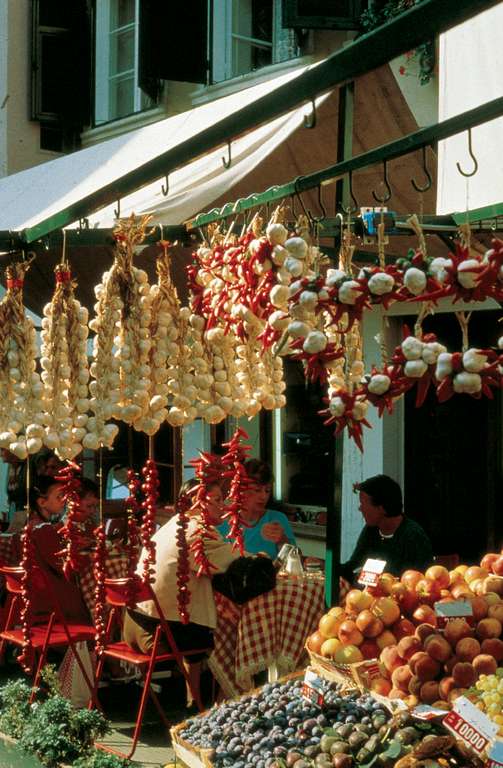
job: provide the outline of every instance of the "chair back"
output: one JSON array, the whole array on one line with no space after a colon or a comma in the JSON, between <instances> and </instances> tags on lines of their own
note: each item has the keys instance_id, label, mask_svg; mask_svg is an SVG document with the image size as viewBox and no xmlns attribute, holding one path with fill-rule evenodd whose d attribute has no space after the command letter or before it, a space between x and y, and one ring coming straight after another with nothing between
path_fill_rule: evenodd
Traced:
<instances>
[{"instance_id":1,"label":"chair back","mask_svg":"<svg viewBox=\"0 0 503 768\"><path fill-rule=\"evenodd\" d=\"M22 567L4 566L0 566L0 573L4 575L6 582L7 591L18 596L22 594L22 580L25 572Z\"/></svg>"},{"instance_id":2,"label":"chair back","mask_svg":"<svg viewBox=\"0 0 503 768\"><path fill-rule=\"evenodd\" d=\"M105 579L105 600L111 605L117 607L125 607L152 599L152 591L149 585L144 585L138 576L131 578Z\"/></svg>"}]
</instances>

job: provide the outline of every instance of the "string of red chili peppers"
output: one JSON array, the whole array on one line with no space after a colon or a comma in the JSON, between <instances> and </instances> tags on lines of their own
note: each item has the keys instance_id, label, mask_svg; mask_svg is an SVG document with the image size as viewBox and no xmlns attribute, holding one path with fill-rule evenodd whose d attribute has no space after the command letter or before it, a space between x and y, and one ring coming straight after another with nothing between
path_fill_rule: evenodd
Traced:
<instances>
[{"instance_id":1,"label":"string of red chili peppers","mask_svg":"<svg viewBox=\"0 0 503 768\"><path fill-rule=\"evenodd\" d=\"M141 486L141 482L134 470L129 469L127 474L129 494L125 502L127 513L127 537L125 545L127 560L127 595L128 605L133 605L135 597L134 591L132 588L135 578L135 574L139 555L139 532L137 522L137 515L140 509L140 504L138 500L138 496Z\"/></svg>"},{"instance_id":2,"label":"string of red chili peppers","mask_svg":"<svg viewBox=\"0 0 503 768\"><path fill-rule=\"evenodd\" d=\"M31 673L34 656L31 631L32 621L32 608L30 596L31 592L31 574L35 561L34 547L31 541L29 523L24 528L21 540L22 548L21 566L23 570L21 582L21 597L22 607L20 616L23 641L22 649L21 653L18 657L18 662L27 674Z\"/></svg>"},{"instance_id":3,"label":"string of red chili peppers","mask_svg":"<svg viewBox=\"0 0 503 768\"><path fill-rule=\"evenodd\" d=\"M197 569L196 576L212 576L212 570L216 570L215 566L210 562L206 554L205 541L209 539L217 539L218 535L210 518L208 507L208 489L213 485L221 482L222 474L221 462L219 458L209 453L201 452L199 459L192 459L189 463L195 468L195 476L200 481L193 495L193 501L191 510L197 510L199 514L197 527L191 540L190 550L193 554Z\"/></svg>"},{"instance_id":4,"label":"string of red chili peppers","mask_svg":"<svg viewBox=\"0 0 503 768\"><path fill-rule=\"evenodd\" d=\"M148 459L141 471L143 478L141 489L144 495L144 499L141 503L141 507L143 511L143 516L140 533L142 544L146 550L147 554L143 561L141 579L144 584L153 583L153 579L156 550L155 543L152 539L155 532L155 525L156 507L159 494L159 481L157 468L154 459Z\"/></svg>"},{"instance_id":5,"label":"string of red chili peppers","mask_svg":"<svg viewBox=\"0 0 503 768\"><path fill-rule=\"evenodd\" d=\"M190 578L189 553L189 548L187 538L187 530L190 518L188 512L192 505L192 498L190 492L186 492L180 496L175 505L175 507L178 517L177 522L176 539L178 552L177 557L177 606L180 619L183 624L187 624L190 619L189 610L191 595L188 585Z\"/></svg>"},{"instance_id":6,"label":"string of red chili peppers","mask_svg":"<svg viewBox=\"0 0 503 768\"><path fill-rule=\"evenodd\" d=\"M94 590L94 619L96 631L95 635L96 643L96 651L99 656L104 649L106 634L106 617L107 611L105 593L105 580L107 576L106 567L106 560L107 552L105 527L102 521L95 530L96 542L96 547L94 555L93 567L93 571L95 583Z\"/></svg>"},{"instance_id":7,"label":"string of red chili peppers","mask_svg":"<svg viewBox=\"0 0 503 768\"><path fill-rule=\"evenodd\" d=\"M80 562L79 552L87 544L87 539L81 535L76 517L80 507L80 500L81 482L80 478L81 468L75 462L67 462L66 466L59 471L55 478L57 482L62 484L62 496L65 502L67 510L65 523L60 529L65 545L64 552L65 558L63 566L63 573L68 580L73 573L78 571Z\"/></svg>"},{"instance_id":8,"label":"string of red chili peppers","mask_svg":"<svg viewBox=\"0 0 503 768\"><path fill-rule=\"evenodd\" d=\"M249 457L252 445L242 444L241 440L249 440L248 434L241 428L237 428L229 442L223 444L227 451L221 460L224 466L223 477L231 478L230 490L227 498L228 504L227 510L223 517L229 521L229 537L233 542L233 548L238 550L242 556L244 551L242 521L240 513L244 505L246 494L249 490L252 483L245 470L244 463Z\"/></svg>"}]
</instances>

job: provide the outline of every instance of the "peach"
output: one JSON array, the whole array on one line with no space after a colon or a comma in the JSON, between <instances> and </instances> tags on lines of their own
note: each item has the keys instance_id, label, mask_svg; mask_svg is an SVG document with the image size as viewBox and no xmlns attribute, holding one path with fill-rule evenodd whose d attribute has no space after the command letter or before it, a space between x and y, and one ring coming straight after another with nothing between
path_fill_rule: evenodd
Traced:
<instances>
[{"instance_id":1,"label":"peach","mask_svg":"<svg viewBox=\"0 0 503 768\"><path fill-rule=\"evenodd\" d=\"M391 689L391 683L387 680L383 678L374 678L370 684L370 690L375 692L383 696L388 696Z\"/></svg>"},{"instance_id":2,"label":"peach","mask_svg":"<svg viewBox=\"0 0 503 768\"><path fill-rule=\"evenodd\" d=\"M450 691L450 692L448 696L448 703L452 705L457 698L464 695L467 689L463 688L455 688Z\"/></svg>"},{"instance_id":3,"label":"peach","mask_svg":"<svg viewBox=\"0 0 503 768\"><path fill-rule=\"evenodd\" d=\"M397 639L400 640L405 637L409 636L414 635L415 630L415 626L412 622L405 618L400 619L391 626L390 629Z\"/></svg>"},{"instance_id":4,"label":"peach","mask_svg":"<svg viewBox=\"0 0 503 768\"><path fill-rule=\"evenodd\" d=\"M320 651L321 655L328 658L333 658L338 650L342 645L340 641L336 638L330 638L325 640L321 646Z\"/></svg>"},{"instance_id":5,"label":"peach","mask_svg":"<svg viewBox=\"0 0 503 768\"><path fill-rule=\"evenodd\" d=\"M419 658L416 662L414 668L414 672L421 682L426 682L435 679L439 674L441 670L441 665L435 660L425 653L423 657Z\"/></svg>"},{"instance_id":6,"label":"peach","mask_svg":"<svg viewBox=\"0 0 503 768\"><path fill-rule=\"evenodd\" d=\"M408 664L400 666L394 669L391 675L391 679L393 688L397 688L407 693L409 692L408 687L409 683L413 676L412 672Z\"/></svg>"},{"instance_id":7,"label":"peach","mask_svg":"<svg viewBox=\"0 0 503 768\"><path fill-rule=\"evenodd\" d=\"M413 675L409 681L408 690L411 695L419 696L420 689L423 683L419 679L417 676Z\"/></svg>"},{"instance_id":8,"label":"peach","mask_svg":"<svg viewBox=\"0 0 503 768\"><path fill-rule=\"evenodd\" d=\"M473 616L475 621L479 621L485 618L488 614L488 606L486 600L481 596L476 596L478 597L471 598L470 602L472 606Z\"/></svg>"},{"instance_id":9,"label":"peach","mask_svg":"<svg viewBox=\"0 0 503 768\"><path fill-rule=\"evenodd\" d=\"M346 596L345 603L346 607L349 611L358 613L363 610L367 609L371 606L373 599L369 593L358 589L351 589Z\"/></svg>"},{"instance_id":10,"label":"peach","mask_svg":"<svg viewBox=\"0 0 503 768\"><path fill-rule=\"evenodd\" d=\"M400 609L395 600L390 597L381 597L376 599L371 609L375 616L376 616L382 621L385 626L389 626L395 623L400 617Z\"/></svg>"},{"instance_id":11,"label":"peach","mask_svg":"<svg viewBox=\"0 0 503 768\"><path fill-rule=\"evenodd\" d=\"M416 665L419 660L423 658L429 658L427 654L422 650L420 650L413 654L409 659L409 665L414 674L416 674Z\"/></svg>"},{"instance_id":12,"label":"peach","mask_svg":"<svg viewBox=\"0 0 503 768\"><path fill-rule=\"evenodd\" d=\"M440 635L430 635L424 642L424 649L433 660L443 663L449 659L452 654L452 650L450 645L446 639Z\"/></svg>"},{"instance_id":13,"label":"peach","mask_svg":"<svg viewBox=\"0 0 503 768\"><path fill-rule=\"evenodd\" d=\"M397 649L398 653L402 659L409 660L414 654L422 649L422 645L420 640L414 636L408 636L403 638L398 642Z\"/></svg>"},{"instance_id":14,"label":"peach","mask_svg":"<svg viewBox=\"0 0 503 768\"><path fill-rule=\"evenodd\" d=\"M494 605L502 603L501 598L496 592L492 592L488 591L490 592L484 592L484 599L485 599L489 609L491 607Z\"/></svg>"},{"instance_id":15,"label":"peach","mask_svg":"<svg viewBox=\"0 0 503 768\"><path fill-rule=\"evenodd\" d=\"M434 609L430 606L425 604L420 604L415 610L412 616L413 619L416 624L421 624L425 623L429 624L434 627L436 626L436 617Z\"/></svg>"},{"instance_id":16,"label":"peach","mask_svg":"<svg viewBox=\"0 0 503 768\"><path fill-rule=\"evenodd\" d=\"M398 654L397 646L391 645L382 649L379 657L384 666L388 672L392 673L394 669L402 665L404 660Z\"/></svg>"},{"instance_id":17,"label":"peach","mask_svg":"<svg viewBox=\"0 0 503 768\"><path fill-rule=\"evenodd\" d=\"M386 629L384 632L375 639L375 641L381 650L388 646L392 646L396 645L396 639L392 632Z\"/></svg>"},{"instance_id":18,"label":"peach","mask_svg":"<svg viewBox=\"0 0 503 768\"><path fill-rule=\"evenodd\" d=\"M442 700L447 701L450 693L456 686L453 676L443 677L439 682L439 694Z\"/></svg>"},{"instance_id":19,"label":"peach","mask_svg":"<svg viewBox=\"0 0 503 768\"><path fill-rule=\"evenodd\" d=\"M449 571L444 567L440 565L434 565L426 570L425 575L426 578L436 582L440 589L445 588L449 585Z\"/></svg>"},{"instance_id":20,"label":"peach","mask_svg":"<svg viewBox=\"0 0 503 768\"><path fill-rule=\"evenodd\" d=\"M499 602L489 606L488 609L488 617L496 619L503 624L503 602Z\"/></svg>"},{"instance_id":21,"label":"peach","mask_svg":"<svg viewBox=\"0 0 503 768\"><path fill-rule=\"evenodd\" d=\"M503 642L501 639L493 638L488 638L483 640L481 646L481 650L482 654L487 654L491 656L498 662L503 661Z\"/></svg>"},{"instance_id":22,"label":"peach","mask_svg":"<svg viewBox=\"0 0 503 768\"><path fill-rule=\"evenodd\" d=\"M455 648L458 642L462 639L473 635L473 630L465 619L461 618L454 618L447 622L444 632L445 639L450 643L453 648Z\"/></svg>"},{"instance_id":23,"label":"peach","mask_svg":"<svg viewBox=\"0 0 503 768\"><path fill-rule=\"evenodd\" d=\"M454 655L444 663L444 668L446 675L451 676L452 674L452 670L455 664L459 662L458 656Z\"/></svg>"},{"instance_id":24,"label":"peach","mask_svg":"<svg viewBox=\"0 0 503 768\"><path fill-rule=\"evenodd\" d=\"M333 638L337 636L340 625L344 619L343 617L337 617L329 614L325 614L320 620L318 630L326 639Z\"/></svg>"},{"instance_id":25,"label":"peach","mask_svg":"<svg viewBox=\"0 0 503 768\"><path fill-rule=\"evenodd\" d=\"M501 635L503 627L501 622L497 619L493 618L485 618L478 622L475 632L477 637L482 640L489 638L499 638Z\"/></svg>"},{"instance_id":26,"label":"peach","mask_svg":"<svg viewBox=\"0 0 503 768\"><path fill-rule=\"evenodd\" d=\"M374 638L383 632L384 626L381 620L374 615L370 610L365 609L356 617L355 624L364 637L369 638Z\"/></svg>"},{"instance_id":27,"label":"peach","mask_svg":"<svg viewBox=\"0 0 503 768\"><path fill-rule=\"evenodd\" d=\"M435 633L435 627L430 624L426 623L422 623L417 626L415 632L415 637L423 644L427 637Z\"/></svg>"},{"instance_id":28,"label":"peach","mask_svg":"<svg viewBox=\"0 0 503 768\"><path fill-rule=\"evenodd\" d=\"M473 659L472 664L474 669L477 676L478 677L483 674L487 675L491 675L495 674L498 666L496 661L494 657L490 655L486 654L480 654Z\"/></svg>"},{"instance_id":29,"label":"peach","mask_svg":"<svg viewBox=\"0 0 503 768\"><path fill-rule=\"evenodd\" d=\"M409 589L414 590L416 585L419 580L423 578L423 574L417 570L407 569L402 575L400 581Z\"/></svg>"},{"instance_id":30,"label":"peach","mask_svg":"<svg viewBox=\"0 0 503 768\"><path fill-rule=\"evenodd\" d=\"M419 699L424 703L431 704L439 698L439 686L438 682L430 680L423 683L420 690L419 695Z\"/></svg>"},{"instance_id":31,"label":"peach","mask_svg":"<svg viewBox=\"0 0 503 768\"><path fill-rule=\"evenodd\" d=\"M472 665L468 662L459 662L453 666L452 674L456 687L461 688L467 688L473 685L477 679L477 675Z\"/></svg>"},{"instance_id":32,"label":"peach","mask_svg":"<svg viewBox=\"0 0 503 768\"><path fill-rule=\"evenodd\" d=\"M464 575L466 583L470 585L473 580L477 579L485 579L488 575L488 571L485 569L478 566L470 566L467 570Z\"/></svg>"},{"instance_id":33,"label":"peach","mask_svg":"<svg viewBox=\"0 0 503 768\"><path fill-rule=\"evenodd\" d=\"M366 660L378 658L380 653L380 650L375 641L371 640L365 639L359 647L361 653Z\"/></svg>"},{"instance_id":34,"label":"peach","mask_svg":"<svg viewBox=\"0 0 503 768\"><path fill-rule=\"evenodd\" d=\"M456 655L460 662L471 662L481 651L480 643L474 638L467 637L460 640L456 645L455 652L456 650Z\"/></svg>"},{"instance_id":35,"label":"peach","mask_svg":"<svg viewBox=\"0 0 503 768\"><path fill-rule=\"evenodd\" d=\"M347 619L340 624L338 632L338 637L341 642L346 645L360 645L363 641L363 636L354 621Z\"/></svg>"},{"instance_id":36,"label":"peach","mask_svg":"<svg viewBox=\"0 0 503 768\"><path fill-rule=\"evenodd\" d=\"M503 580L499 576L495 576L489 575L484 581L484 593L493 592L501 596L503 595Z\"/></svg>"},{"instance_id":37,"label":"peach","mask_svg":"<svg viewBox=\"0 0 503 768\"><path fill-rule=\"evenodd\" d=\"M317 631L311 635L308 639L307 644L308 648L313 652L318 654L321 652L321 648L326 639L323 635Z\"/></svg>"}]
</instances>

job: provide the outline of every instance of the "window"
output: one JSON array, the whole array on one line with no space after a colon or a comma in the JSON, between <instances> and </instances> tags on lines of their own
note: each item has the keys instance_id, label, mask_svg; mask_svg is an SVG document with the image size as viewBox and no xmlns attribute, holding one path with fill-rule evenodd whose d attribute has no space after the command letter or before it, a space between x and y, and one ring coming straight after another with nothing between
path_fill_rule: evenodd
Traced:
<instances>
[{"instance_id":1,"label":"window","mask_svg":"<svg viewBox=\"0 0 503 768\"><path fill-rule=\"evenodd\" d=\"M305 29L360 29L360 17L364 8L368 3L363 0L282 0L283 8L283 26L290 28Z\"/></svg>"},{"instance_id":2,"label":"window","mask_svg":"<svg viewBox=\"0 0 503 768\"><path fill-rule=\"evenodd\" d=\"M215 0L213 8L213 59L212 76L214 83L259 69L274 62L274 0Z\"/></svg>"},{"instance_id":3,"label":"window","mask_svg":"<svg viewBox=\"0 0 503 768\"><path fill-rule=\"evenodd\" d=\"M151 107L154 102L138 86L139 26L139 8L140 0L97 0L96 14L95 79L95 124L99 124L127 116Z\"/></svg>"}]
</instances>

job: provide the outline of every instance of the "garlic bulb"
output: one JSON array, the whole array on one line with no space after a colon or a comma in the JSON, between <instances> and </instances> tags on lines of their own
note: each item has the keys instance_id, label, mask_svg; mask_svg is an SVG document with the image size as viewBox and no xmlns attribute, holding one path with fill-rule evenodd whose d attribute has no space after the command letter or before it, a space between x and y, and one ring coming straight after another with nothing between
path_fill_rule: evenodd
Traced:
<instances>
[{"instance_id":1,"label":"garlic bulb","mask_svg":"<svg viewBox=\"0 0 503 768\"><path fill-rule=\"evenodd\" d=\"M456 393L476 394L480 392L482 388L482 380L479 374L462 371L454 376L453 383L453 388Z\"/></svg>"},{"instance_id":2,"label":"garlic bulb","mask_svg":"<svg viewBox=\"0 0 503 768\"><path fill-rule=\"evenodd\" d=\"M427 365L432 365L436 364L438 357L442 352L447 352L446 347L437 342L429 342L423 344L422 358Z\"/></svg>"},{"instance_id":3,"label":"garlic bulb","mask_svg":"<svg viewBox=\"0 0 503 768\"><path fill-rule=\"evenodd\" d=\"M438 381L441 381L451 375L453 371L452 362L452 354L445 352L441 352L438 357L435 373L435 376Z\"/></svg>"},{"instance_id":4,"label":"garlic bulb","mask_svg":"<svg viewBox=\"0 0 503 768\"><path fill-rule=\"evenodd\" d=\"M457 270L457 278L459 283L466 289L472 289L476 288L480 280L480 277L478 273L480 266L480 262L475 259L466 259L459 264Z\"/></svg>"},{"instance_id":5,"label":"garlic bulb","mask_svg":"<svg viewBox=\"0 0 503 768\"><path fill-rule=\"evenodd\" d=\"M421 378L425 374L428 369L428 364L421 359L411 360L407 361L404 367L404 372L406 377L413 378Z\"/></svg>"},{"instance_id":6,"label":"garlic bulb","mask_svg":"<svg viewBox=\"0 0 503 768\"><path fill-rule=\"evenodd\" d=\"M114 233L117 241L113 265L103 276L102 281L95 290L98 301L96 307L96 316L88 326L96 333L93 342L93 362L90 369L92 380L90 386L91 399L90 403L94 418L89 429L90 434L84 438L84 446L90 448L102 445L110 448L117 430L116 425L106 425L105 421L113 417L134 426L148 413L150 405L149 391L151 370L149 365L151 312L150 307L152 298L146 272L133 266L134 247L142 242L149 217L144 217L137 225L132 215L128 220L122 221Z\"/></svg>"},{"instance_id":7,"label":"garlic bulb","mask_svg":"<svg viewBox=\"0 0 503 768\"><path fill-rule=\"evenodd\" d=\"M418 297L426 289L427 283L427 276L423 271L415 267L411 267L406 270L403 281L404 285L411 294Z\"/></svg>"},{"instance_id":8,"label":"garlic bulb","mask_svg":"<svg viewBox=\"0 0 503 768\"><path fill-rule=\"evenodd\" d=\"M270 242L274 246L278 246L276 245L284 246L288 236L288 231L284 225L280 223L272 223L268 225L266 230L266 234Z\"/></svg>"},{"instance_id":9,"label":"garlic bulb","mask_svg":"<svg viewBox=\"0 0 503 768\"><path fill-rule=\"evenodd\" d=\"M324 350L327 346L328 340L325 334L321 331L314 330L309 333L306 337L303 344L303 349L306 353L311 354L315 354Z\"/></svg>"},{"instance_id":10,"label":"garlic bulb","mask_svg":"<svg viewBox=\"0 0 503 768\"><path fill-rule=\"evenodd\" d=\"M354 280L346 280L339 286L338 293L338 298L340 302L345 304L354 305L361 294L361 289L359 284Z\"/></svg>"},{"instance_id":11,"label":"garlic bulb","mask_svg":"<svg viewBox=\"0 0 503 768\"><path fill-rule=\"evenodd\" d=\"M442 257L437 257L430 262L429 269L431 273L438 282L442 284L447 280L448 274L447 269L452 268L453 264L451 259L446 259Z\"/></svg>"},{"instance_id":12,"label":"garlic bulb","mask_svg":"<svg viewBox=\"0 0 503 768\"><path fill-rule=\"evenodd\" d=\"M297 260L301 260L305 259L308 254L308 244L304 238L300 237L294 237L287 239L284 243L285 248L289 251L290 256Z\"/></svg>"},{"instance_id":13,"label":"garlic bulb","mask_svg":"<svg viewBox=\"0 0 503 768\"><path fill-rule=\"evenodd\" d=\"M37 349L36 344L36 333L32 321L25 313L23 305L23 290L24 276L29 267L29 262L13 263L6 270L7 290L0 304L0 446L9 450L21 459L39 451L43 444L45 412L43 397L43 385L36 370Z\"/></svg>"},{"instance_id":14,"label":"garlic bulb","mask_svg":"<svg viewBox=\"0 0 503 768\"><path fill-rule=\"evenodd\" d=\"M423 350L423 342L413 336L409 336L402 342L401 347L403 354L407 360L416 360L421 358Z\"/></svg>"},{"instance_id":15,"label":"garlic bulb","mask_svg":"<svg viewBox=\"0 0 503 768\"><path fill-rule=\"evenodd\" d=\"M474 373L477 373L483 369L487 362L488 356L476 349L470 349L463 353L463 366L466 371Z\"/></svg>"},{"instance_id":16,"label":"garlic bulb","mask_svg":"<svg viewBox=\"0 0 503 768\"><path fill-rule=\"evenodd\" d=\"M368 391L372 393L377 395L381 395L388 391L391 385L391 380L388 375L380 374L372 375L368 384Z\"/></svg>"},{"instance_id":17,"label":"garlic bulb","mask_svg":"<svg viewBox=\"0 0 503 768\"><path fill-rule=\"evenodd\" d=\"M82 442L87 433L88 412L90 403L88 390L89 370L87 351L88 322L88 312L74 297L75 284L72 280L69 266L65 261L56 267L56 288L51 302L45 306L43 311L44 317L41 335L41 362L46 412L44 420L45 430L42 437L46 446L57 453L64 460L71 460L82 451L83 446Z\"/></svg>"},{"instance_id":18,"label":"garlic bulb","mask_svg":"<svg viewBox=\"0 0 503 768\"><path fill-rule=\"evenodd\" d=\"M368 288L371 294L378 296L381 296L391 292L394 286L394 278L390 275L384 272L380 272L372 275L368 281Z\"/></svg>"}]
</instances>

